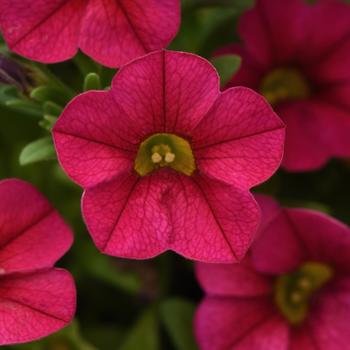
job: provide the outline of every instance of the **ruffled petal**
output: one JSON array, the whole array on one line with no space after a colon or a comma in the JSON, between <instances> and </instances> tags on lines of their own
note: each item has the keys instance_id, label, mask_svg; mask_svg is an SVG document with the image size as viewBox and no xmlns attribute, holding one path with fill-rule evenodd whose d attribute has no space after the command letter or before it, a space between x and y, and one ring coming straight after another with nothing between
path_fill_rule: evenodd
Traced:
<instances>
[{"instance_id":1,"label":"ruffled petal","mask_svg":"<svg viewBox=\"0 0 350 350\"><path fill-rule=\"evenodd\" d=\"M1 345L26 342L32 341L46 336L57 331L70 323L74 315L76 306L76 295L74 282L70 274L64 270L54 269L33 273L31 274L12 275L0 278L0 328L1 326L0 341Z\"/></svg>"},{"instance_id":2,"label":"ruffled petal","mask_svg":"<svg viewBox=\"0 0 350 350\"><path fill-rule=\"evenodd\" d=\"M225 91L216 102L213 107L203 119L193 133L193 148L197 164L200 171L218 179L245 189L252 187L266 180L278 169L283 153L284 125L265 100L259 95L247 88L237 87Z\"/></svg>"},{"instance_id":3,"label":"ruffled petal","mask_svg":"<svg viewBox=\"0 0 350 350\"><path fill-rule=\"evenodd\" d=\"M132 258L150 258L167 249L171 249L189 258L209 262L232 262L242 259L253 239L259 222L259 211L251 195L222 183L200 177L188 177L169 170L162 170L142 178L132 174L125 174L108 183L102 184L86 190L83 201L83 211L86 223L97 246L104 252L111 255Z\"/></svg>"}]
</instances>

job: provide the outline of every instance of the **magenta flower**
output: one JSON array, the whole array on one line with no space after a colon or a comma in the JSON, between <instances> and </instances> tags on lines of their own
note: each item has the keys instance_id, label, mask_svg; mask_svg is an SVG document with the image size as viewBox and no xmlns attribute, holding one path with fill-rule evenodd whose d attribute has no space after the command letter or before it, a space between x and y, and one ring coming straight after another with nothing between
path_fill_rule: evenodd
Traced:
<instances>
[{"instance_id":1,"label":"magenta flower","mask_svg":"<svg viewBox=\"0 0 350 350\"><path fill-rule=\"evenodd\" d=\"M207 261L235 262L243 257L253 238L259 221L259 210L249 188L267 179L278 167L282 154L284 134L284 125L263 98L247 88L234 88L220 94L218 76L214 68L206 60L191 54L167 51L159 51L143 57L123 67L116 76L109 91L91 91L77 97L66 108L53 130L55 143L60 163L71 178L85 189L82 204L84 218L97 247L103 252L115 256L144 259L152 257L170 249L189 258Z\"/></svg>"},{"instance_id":2,"label":"magenta flower","mask_svg":"<svg viewBox=\"0 0 350 350\"><path fill-rule=\"evenodd\" d=\"M53 265L72 244L72 233L57 213L42 195L30 185L20 180L13 179L0 182L0 310L0 345L28 342L48 335L64 327L71 321L75 312L76 299L74 282L70 274L65 270L54 268Z\"/></svg>"},{"instance_id":3,"label":"magenta flower","mask_svg":"<svg viewBox=\"0 0 350 350\"><path fill-rule=\"evenodd\" d=\"M0 26L4 37L9 46L13 51L30 59L46 63L53 63L66 60L74 56L79 48L85 53L100 63L112 67L117 67L143 54L166 47L175 36L180 24L180 0L59 0L0 0Z\"/></svg>"},{"instance_id":4,"label":"magenta flower","mask_svg":"<svg viewBox=\"0 0 350 350\"><path fill-rule=\"evenodd\" d=\"M243 263L224 265L197 264L196 268L197 276L207 295L197 311L195 319L195 333L201 349L206 350L262 350L340 350L349 348L350 292L350 228L330 217L312 210L280 208L273 200L266 197L258 197L263 211L263 221L259 236Z\"/></svg>"},{"instance_id":5,"label":"magenta flower","mask_svg":"<svg viewBox=\"0 0 350 350\"><path fill-rule=\"evenodd\" d=\"M325 164L330 157L350 157L350 72L348 63L350 58L350 6L339 0L321 0L311 6L302 0L277 1L273 0L257 0L256 6L241 17L239 31L243 45L233 45L221 51L242 55L242 66L228 86L241 85L248 86L263 94L274 107L286 124L286 135L285 156L282 164L288 171L306 171L318 169ZM328 27L324 23L331 23Z\"/></svg>"}]
</instances>

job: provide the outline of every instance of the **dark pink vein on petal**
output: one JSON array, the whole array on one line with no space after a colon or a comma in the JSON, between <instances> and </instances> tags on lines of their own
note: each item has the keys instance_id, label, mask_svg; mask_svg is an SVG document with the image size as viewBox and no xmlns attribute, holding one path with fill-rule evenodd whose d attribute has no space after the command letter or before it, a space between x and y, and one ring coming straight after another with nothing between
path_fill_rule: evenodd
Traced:
<instances>
[{"instance_id":1,"label":"dark pink vein on petal","mask_svg":"<svg viewBox=\"0 0 350 350\"><path fill-rule=\"evenodd\" d=\"M144 51L146 52L150 51L146 46L142 40L136 29L133 24L123 4L123 1L121 0L115 0L117 5L118 6L119 6L131 29L134 34L134 35L141 45Z\"/></svg>"},{"instance_id":2,"label":"dark pink vein on petal","mask_svg":"<svg viewBox=\"0 0 350 350\"><path fill-rule=\"evenodd\" d=\"M230 139L225 140L216 142L211 144L207 144L199 147L193 147L194 152L195 151L208 148L227 143L238 140L240 140L248 138L255 136L261 135L267 133L273 132L284 128L283 126L279 126L279 127L274 128L261 131L246 135L239 137L234 137Z\"/></svg>"},{"instance_id":3,"label":"dark pink vein on petal","mask_svg":"<svg viewBox=\"0 0 350 350\"><path fill-rule=\"evenodd\" d=\"M238 261L240 260L235 252L232 247L228 239L227 238L225 233L218 219L215 214L215 212L212 207L205 193L205 192L195 179L193 179L193 182L197 187L200 191L211 212L216 223L221 233L231 252L234 258Z\"/></svg>"},{"instance_id":4,"label":"dark pink vein on petal","mask_svg":"<svg viewBox=\"0 0 350 350\"><path fill-rule=\"evenodd\" d=\"M0 296L0 300L2 299L22 306L27 308L35 312L37 312L41 314L50 318L52 318L65 323L69 322L69 319L67 320L64 319L48 313L44 311L38 309L32 306L18 301L11 298L7 297Z\"/></svg>"},{"instance_id":5,"label":"dark pink vein on petal","mask_svg":"<svg viewBox=\"0 0 350 350\"><path fill-rule=\"evenodd\" d=\"M98 140L94 140L80 135L76 135L72 133L67 132L55 129L54 132L57 133L68 136L74 137L80 139L97 144L99 144L115 149L119 151L123 151L125 152L134 154L134 151L117 146L111 144Z\"/></svg>"},{"instance_id":6,"label":"dark pink vein on petal","mask_svg":"<svg viewBox=\"0 0 350 350\"><path fill-rule=\"evenodd\" d=\"M128 194L125 199L125 202L117 217L117 218L112 228L112 229L108 235L105 244L103 244L102 249L104 251L108 245L112 237L113 233L117 226L125 210L133 192L140 180L140 178L137 178L131 188Z\"/></svg>"},{"instance_id":7,"label":"dark pink vein on petal","mask_svg":"<svg viewBox=\"0 0 350 350\"><path fill-rule=\"evenodd\" d=\"M47 15L35 25L26 33L21 36L23 37L18 38L12 45L12 47L14 47L20 43L20 42L46 22L51 19L52 15L53 17L55 13L59 11L65 6L66 6L69 1L70 0L63 0L62 2Z\"/></svg>"},{"instance_id":8,"label":"dark pink vein on petal","mask_svg":"<svg viewBox=\"0 0 350 350\"><path fill-rule=\"evenodd\" d=\"M29 230L33 228L49 216L55 212L55 210L51 208L48 210L35 221L34 222L30 224L19 232L17 233L0 246L0 249L2 249L9 245L11 243L16 240L24 234Z\"/></svg>"}]
</instances>

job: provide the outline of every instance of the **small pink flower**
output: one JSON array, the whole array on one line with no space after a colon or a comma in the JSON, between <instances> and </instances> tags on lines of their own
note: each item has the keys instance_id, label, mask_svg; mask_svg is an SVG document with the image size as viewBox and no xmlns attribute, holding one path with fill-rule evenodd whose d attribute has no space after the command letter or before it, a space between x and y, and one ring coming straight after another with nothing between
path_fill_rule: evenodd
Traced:
<instances>
[{"instance_id":1,"label":"small pink flower","mask_svg":"<svg viewBox=\"0 0 350 350\"><path fill-rule=\"evenodd\" d=\"M152 51L166 47L175 36L180 24L180 0L53 0L0 0L0 26L4 37L9 46L13 51L30 59L46 63L53 63L66 60L74 56L79 48L85 53L100 63L110 67L117 67L132 59Z\"/></svg>"},{"instance_id":2,"label":"small pink flower","mask_svg":"<svg viewBox=\"0 0 350 350\"><path fill-rule=\"evenodd\" d=\"M350 157L350 72L349 68L350 52L350 5L340 0L321 0L312 5L303 0L278 1L274 0L257 0L255 7L240 18L239 31L243 45L233 45L222 50L221 53L235 53L242 56L242 66L228 86L242 85L250 87L263 94L274 107L286 124L286 135L285 156L282 164L288 171L306 171L318 169L332 157Z\"/></svg>"},{"instance_id":3,"label":"small pink flower","mask_svg":"<svg viewBox=\"0 0 350 350\"><path fill-rule=\"evenodd\" d=\"M152 257L170 249L189 258L206 261L233 262L242 258L254 237L259 220L259 211L249 189L270 177L279 165L282 154L284 134L284 125L261 96L246 88L234 88L220 94L218 76L214 68L205 60L195 55L162 50L145 56L123 67L116 76L109 91L91 91L77 97L68 105L54 128L54 139L60 163L71 178L85 189L82 204L84 218L97 247L103 252L115 256L144 259Z\"/></svg>"},{"instance_id":4,"label":"small pink flower","mask_svg":"<svg viewBox=\"0 0 350 350\"><path fill-rule=\"evenodd\" d=\"M28 342L48 335L62 328L72 321L75 311L76 297L74 282L71 276L67 271L53 267L54 263L68 250L72 243L72 233L56 211L38 191L27 183L14 179L0 181L0 330L0 345Z\"/></svg>"},{"instance_id":5,"label":"small pink flower","mask_svg":"<svg viewBox=\"0 0 350 350\"><path fill-rule=\"evenodd\" d=\"M259 235L242 264L216 265L198 263L196 267L197 277L207 295L197 311L195 319L195 331L201 350L318 350L340 350L349 349L350 294L350 228L328 216L311 210L281 208L273 200L266 197L257 197L262 207L263 219Z\"/></svg>"}]
</instances>

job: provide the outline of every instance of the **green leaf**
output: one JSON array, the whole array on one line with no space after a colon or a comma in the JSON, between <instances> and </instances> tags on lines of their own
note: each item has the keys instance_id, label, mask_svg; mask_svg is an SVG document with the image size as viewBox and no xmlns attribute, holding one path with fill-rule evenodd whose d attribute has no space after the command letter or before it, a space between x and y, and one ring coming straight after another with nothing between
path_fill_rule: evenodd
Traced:
<instances>
[{"instance_id":1,"label":"green leaf","mask_svg":"<svg viewBox=\"0 0 350 350\"><path fill-rule=\"evenodd\" d=\"M84 82L84 91L94 90L98 90L101 89L101 83L100 76L96 73L90 73L86 75Z\"/></svg>"},{"instance_id":2,"label":"green leaf","mask_svg":"<svg viewBox=\"0 0 350 350\"><path fill-rule=\"evenodd\" d=\"M51 101L46 101L43 106L43 110L45 115L48 115L58 117L62 112L63 108L59 105Z\"/></svg>"},{"instance_id":3,"label":"green leaf","mask_svg":"<svg viewBox=\"0 0 350 350\"><path fill-rule=\"evenodd\" d=\"M149 309L144 313L131 330L127 336L126 340L123 344L119 350L160 350L159 337L159 332L157 319L156 314L154 309Z\"/></svg>"},{"instance_id":4,"label":"green leaf","mask_svg":"<svg viewBox=\"0 0 350 350\"><path fill-rule=\"evenodd\" d=\"M193 332L193 317L195 309L194 304L182 299L178 298L174 298L166 301L161 304L160 309L161 319L169 335L172 340L176 350L198 350L194 337Z\"/></svg>"},{"instance_id":5,"label":"green leaf","mask_svg":"<svg viewBox=\"0 0 350 350\"><path fill-rule=\"evenodd\" d=\"M49 115L44 115L43 119L39 122L39 125L43 128L48 131L51 131L57 120L57 117Z\"/></svg>"},{"instance_id":6,"label":"green leaf","mask_svg":"<svg viewBox=\"0 0 350 350\"><path fill-rule=\"evenodd\" d=\"M237 72L240 67L241 63L241 59L240 56L236 55L225 55L217 57L216 57L212 59L212 64L214 65L218 72L221 79L221 85L222 87L226 85L232 78L235 73Z\"/></svg>"},{"instance_id":7,"label":"green leaf","mask_svg":"<svg viewBox=\"0 0 350 350\"><path fill-rule=\"evenodd\" d=\"M55 150L52 141L51 137L44 137L28 144L22 151L19 158L20 165L22 166L37 162L42 161L55 159Z\"/></svg>"},{"instance_id":8,"label":"green leaf","mask_svg":"<svg viewBox=\"0 0 350 350\"><path fill-rule=\"evenodd\" d=\"M52 101L58 104L59 105L64 105L69 102L70 98L71 97L59 88L54 87L46 85L42 85L32 90L30 97L39 102L43 103L47 101Z\"/></svg>"}]
</instances>

